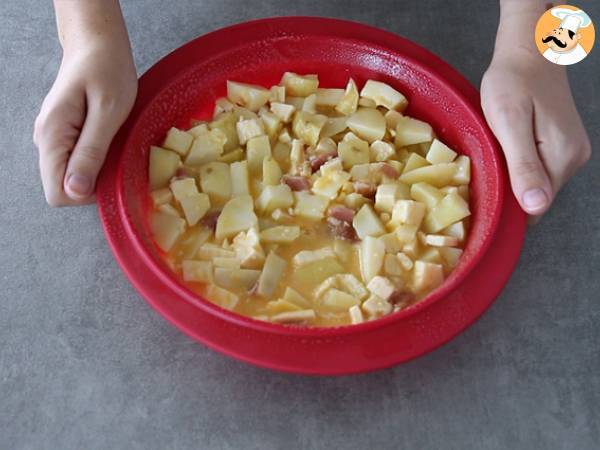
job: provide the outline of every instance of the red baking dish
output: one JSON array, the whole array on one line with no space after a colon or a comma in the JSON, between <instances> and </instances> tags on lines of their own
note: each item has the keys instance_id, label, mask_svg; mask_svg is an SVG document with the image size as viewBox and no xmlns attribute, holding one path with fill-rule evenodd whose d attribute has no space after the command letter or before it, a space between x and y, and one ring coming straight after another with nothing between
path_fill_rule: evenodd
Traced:
<instances>
[{"instance_id":1,"label":"red baking dish","mask_svg":"<svg viewBox=\"0 0 600 450\"><path fill-rule=\"evenodd\" d=\"M502 155L481 113L478 93L463 77L439 58L408 40L382 30L351 22L322 18L284 17L253 21L224 28L191 41L162 59L140 78L138 97L132 113L114 140L97 186L98 208L107 239L120 266L143 297L162 315L191 337L225 354L263 367L305 374L345 374L375 370L403 362L433 350L465 329L489 307L506 282L518 259L527 223L510 190ZM149 145L159 143L172 125L188 126L190 118L210 118L215 99L225 94L225 81L231 79L270 86L277 83L285 70L303 73L318 73L322 87L341 87L352 77L360 86L369 78L385 81L405 94L411 102L407 113L431 123L441 139L459 152L472 158L472 217L470 235L460 264L443 285L418 304L382 319L354 326L331 328L290 327L253 320L222 309L182 286L161 260L148 232L147 215L149 210L147 168Z\"/></svg>"}]
</instances>

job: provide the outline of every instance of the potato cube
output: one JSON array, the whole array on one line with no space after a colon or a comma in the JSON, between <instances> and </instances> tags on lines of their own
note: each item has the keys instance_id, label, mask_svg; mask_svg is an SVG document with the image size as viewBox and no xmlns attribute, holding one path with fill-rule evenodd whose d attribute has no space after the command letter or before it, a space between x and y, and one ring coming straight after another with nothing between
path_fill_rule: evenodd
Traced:
<instances>
[{"instance_id":1,"label":"potato cube","mask_svg":"<svg viewBox=\"0 0 600 450\"><path fill-rule=\"evenodd\" d=\"M238 148L234 150L220 156L216 161L221 162L229 164L236 162L241 161L244 159L245 155L244 151L240 148Z\"/></svg>"},{"instance_id":2,"label":"potato cube","mask_svg":"<svg viewBox=\"0 0 600 450\"><path fill-rule=\"evenodd\" d=\"M181 165L181 161L178 154L168 150L158 147L153 146L150 148L149 167L149 183L152 190L164 187L175 174L177 170Z\"/></svg>"},{"instance_id":3,"label":"potato cube","mask_svg":"<svg viewBox=\"0 0 600 450\"><path fill-rule=\"evenodd\" d=\"M435 288L442 284L444 279L443 265L418 260L414 262L413 285L416 291L423 291Z\"/></svg>"},{"instance_id":4,"label":"potato cube","mask_svg":"<svg viewBox=\"0 0 600 450\"><path fill-rule=\"evenodd\" d=\"M469 207L465 200L459 195L455 193L446 195L428 214L424 222L425 230L430 233L436 233L454 223L470 215Z\"/></svg>"},{"instance_id":5,"label":"potato cube","mask_svg":"<svg viewBox=\"0 0 600 450\"><path fill-rule=\"evenodd\" d=\"M303 309L309 309L312 305L310 301L308 300L297 291L290 287L286 287L286 289L283 296L283 300L293 304Z\"/></svg>"},{"instance_id":6,"label":"potato cube","mask_svg":"<svg viewBox=\"0 0 600 450\"><path fill-rule=\"evenodd\" d=\"M175 217L181 217L181 215L179 211L174 207L170 204L162 204L164 205L160 205L157 209L157 211L166 214L171 215Z\"/></svg>"},{"instance_id":7,"label":"potato cube","mask_svg":"<svg viewBox=\"0 0 600 450\"><path fill-rule=\"evenodd\" d=\"M395 141L395 145L398 147L403 147L409 145L416 144L433 140L433 131L430 125L425 122L409 117L404 116L397 122Z\"/></svg>"},{"instance_id":8,"label":"potato cube","mask_svg":"<svg viewBox=\"0 0 600 450\"><path fill-rule=\"evenodd\" d=\"M317 98L316 94L311 94L305 98L304 103L303 101L302 111L314 114L316 113L316 102Z\"/></svg>"},{"instance_id":9,"label":"potato cube","mask_svg":"<svg viewBox=\"0 0 600 450\"><path fill-rule=\"evenodd\" d=\"M297 239L300 235L300 226L276 226L262 231L261 230L260 237L261 242L270 243L284 244L288 244L292 242Z\"/></svg>"},{"instance_id":10,"label":"potato cube","mask_svg":"<svg viewBox=\"0 0 600 450\"><path fill-rule=\"evenodd\" d=\"M260 86L236 82L227 80L227 97L233 102L255 112L259 110L261 106L265 105L268 101L270 96L270 91Z\"/></svg>"},{"instance_id":11,"label":"potato cube","mask_svg":"<svg viewBox=\"0 0 600 450\"><path fill-rule=\"evenodd\" d=\"M180 179L176 179L171 182L170 187L172 193L176 200L180 201L184 198L198 193L198 191L195 180L195 179L190 177L188 178Z\"/></svg>"},{"instance_id":12,"label":"potato cube","mask_svg":"<svg viewBox=\"0 0 600 450\"><path fill-rule=\"evenodd\" d=\"M270 314L274 314L285 313L302 310L302 308L294 303L288 301L284 299L280 299L276 300L267 302L266 308Z\"/></svg>"},{"instance_id":13,"label":"potato cube","mask_svg":"<svg viewBox=\"0 0 600 450\"><path fill-rule=\"evenodd\" d=\"M406 97L396 90L387 84L382 82L372 80L368 80L361 91L360 96L373 100L377 106L383 106L390 110L404 110L408 103Z\"/></svg>"},{"instance_id":14,"label":"potato cube","mask_svg":"<svg viewBox=\"0 0 600 450\"><path fill-rule=\"evenodd\" d=\"M313 184L312 188L311 188L314 193L325 197L332 200L337 197L339 191L343 185L351 177L348 173L340 171L330 171L331 167L325 169L326 175L319 176ZM321 169L323 169L322 165Z\"/></svg>"},{"instance_id":15,"label":"potato cube","mask_svg":"<svg viewBox=\"0 0 600 450\"><path fill-rule=\"evenodd\" d=\"M216 257L212 259L212 261L215 267L233 269L241 269L241 264L240 260L236 257Z\"/></svg>"},{"instance_id":16,"label":"potato cube","mask_svg":"<svg viewBox=\"0 0 600 450\"><path fill-rule=\"evenodd\" d=\"M400 112L393 110L388 110L385 114L384 116L386 121L386 125L387 129L391 132L393 132L393 136L395 136L396 129L399 122L400 121L401 121L404 116Z\"/></svg>"},{"instance_id":17,"label":"potato cube","mask_svg":"<svg viewBox=\"0 0 600 450\"><path fill-rule=\"evenodd\" d=\"M281 80L281 85L285 86L287 96L288 95L302 97L306 97L317 92L319 81L317 75L301 75L291 72L285 72Z\"/></svg>"},{"instance_id":18,"label":"potato cube","mask_svg":"<svg viewBox=\"0 0 600 450\"><path fill-rule=\"evenodd\" d=\"M347 125L348 116L343 116L341 117L328 117L326 122L321 131L320 136L323 138L328 138L332 136L336 135L344 131L348 128Z\"/></svg>"},{"instance_id":19,"label":"potato cube","mask_svg":"<svg viewBox=\"0 0 600 450\"><path fill-rule=\"evenodd\" d=\"M285 173L289 168L291 163L290 161L291 145L278 141L274 146L272 150L272 155L279 164L282 169Z\"/></svg>"},{"instance_id":20,"label":"potato cube","mask_svg":"<svg viewBox=\"0 0 600 450\"><path fill-rule=\"evenodd\" d=\"M229 200L225 205L217 221L216 232L215 236L218 241L234 236L240 232L245 231L257 225L258 221L256 214L254 212L254 206L252 198L248 195L240 195Z\"/></svg>"},{"instance_id":21,"label":"potato cube","mask_svg":"<svg viewBox=\"0 0 600 450\"><path fill-rule=\"evenodd\" d=\"M232 258L236 256L234 251L227 249L213 243L207 242L199 247L196 253L196 257L199 259L208 260L212 260L216 257L225 257Z\"/></svg>"},{"instance_id":22,"label":"potato cube","mask_svg":"<svg viewBox=\"0 0 600 450\"><path fill-rule=\"evenodd\" d=\"M335 110L346 116L353 114L357 109L358 102L359 98L359 93L356 85L353 79L349 79L348 83L345 89L344 95L338 104L336 105Z\"/></svg>"},{"instance_id":23,"label":"potato cube","mask_svg":"<svg viewBox=\"0 0 600 450\"><path fill-rule=\"evenodd\" d=\"M315 319L316 317L314 310L310 309L305 310L284 312L271 316L270 321L274 323L300 323L309 322Z\"/></svg>"},{"instance_id":24,"label":"potato cube","mask_svg":"<svg viewBox=\"0 0 600 450\"><path fill-rule=\"evenodd\" d=\"M304 97L300 97L288 96L286 94L286 99L285 103L294 107L296 111L301 111L303 107L304 103Z\"/></svg>"},{"instance_id":25,"label":"potato cube","mask_svg":"<svg viewBox=\"0 0 600 450\"><path fill-rule=\"evenodd\" d=\"M403 252L399 252L396 256L400 264L405 271L408 271L412 269L414 265L413 261L408 255Z\"/></svg>"},{"instance_id":26,"label":"potato cube","mask_svg":"<svg viewBox=\"0 0 600 450\"><path fill-rule=\"evenodd\" d=\"M384 137L386 129L385 117L377 109L365 108L361 107L347 119L347 126L357 135L371 143L375 141L380 140Z\"/></svg>"},{"instance_id":27,"label":"potato cube","mask_svg":"<svg viewBox=\"0 0 600 450\"><path fill-rule=\"evenodd\" d=\"M270 252L267 257L259 278L256 292L258 295L268 297L272 295L278 286L281 279L287 267L287 263L284 259L280 257L274 252Z\"/></svg>"},{"instance_id":28,"label":"potato cube","mask_svg":"<svg viewBox=\"0 0 600 450\"><path fill-rule=\"evenodd\" d=\"M349 294L338 289L332 288L325 293L319 303L320 307L329 312L343 312L348 311L350 307L360 305L360 300Z\"/></svg>"},{"instance_id":29,"label":"potato cube","mask_svg":"<svg viewBox=\"0 0 600 450\"><path fill-rule=\"evenodd\" d=\"M299 286L313 286L320 283L327 278L335 274L338 274L344 271L344 267L342 266L335 256L325 257L308 263L294 269L293 274L293 283Z\"/></svg>"},{"instance_id":30,"label":"potato cube","mask_svg":"<svg viewBox=\"0 0 600 450\"><path fill-rule=\"evenodd\" d=\"M360 97L358 102L358 106L360 106L370 108L377 108L377 104L372 99L364 97Z\"/></svg>"},{"instance_id":31,"label":"potato cube","mask_svg":"<svg viewBox=\"0 0 600 450\"><path fill-rule=\"evenodd\" d=\"M396 255L386 254L384 260L384 271L387 275L394 276L399 276L404 273L404 269L401 265Z\"/></svg>"},{"instance_id":32,"label":"potato cube","mask_svg":"<svg viewBox=\"0 0 600 450\"><path fill-rule=\"evenodd\" d=\"M442 163L423 167L406 172L401 175L400 180L401 181L406 184L413 184L419 182L425 182L435 187L443 187L451 182L457 171L457 163Z\"/></svg>"},{"instance_id":33,"label":"potato cube","mask_svg":"<svg viewBox=\"0 0 600 450\"><path fill-rule=\"evenodd\" d=\"M349 312L350 319L352 324L358 324L364 322L364 318L362 314L362 312L358 304L354 306L350 307Z\"/></svg>"},{"instance_id":34,"label":"potato cube","mask_svg":"<svg viewBox=\"0 0 600 450\"><path fill-rule=\"evenodd\" d=\"M384 244L386 253L396 254L397 252L401 251L402 245L398 238L396 232L391 232L393 233L388 233L381 236L380 237Z\"/></svg>"},{"instance_id":35,"label":"potato cube","mask_svg":"<svg viewBox=\"0 0 600 450\"><path fill-rule=\"evenodd\" d=\"M375 295L385 300L387 300L391 297L395 290L395 287L391 281L387 278L382 276L376 276L371 279L367 285L367 289L371 292L372 295Z\"/></svg>"},{"instance_id":36,"label":"potato cube","mask_svg":"<svg viewBox=\"0 0 600 450\"><path fill-rule=\"evenodd\" d=\"M225 137L225 141L223 145L223 151L226 152L232 151L240 146L236 125L237 119L233 111L229 112L223 113L217 117L213 121L208 124L208 126L212 132L219 130Z\"/></svg>"},{"instance_id":37,"label":"potato cube","mask_svg":"<svg viewBox=\"0 0 600 450\"><path fill-rule=\"evenodd\" d=\"M281 169L279 165L275 159L271 156L264 157L262 170L263 178L263 185L276 185L281 181L282 173Z\"/></svg>"},{"instance_id":38,"label":"potato cube","mask_svg":"<svg viewBox=\"0 0 600 450\"><path fill-rule=\"evenodd\" d=\"M365 204L369 203L369 200L365 197L357 193L352 192L354 193L350 193L345 197L344 202L347 207L354 209L358 209L361 207Z\"/></svg>"},{"instance_id":39,"label":"potato cube","mask_svg":"<svg viewBox=\"0 0 600 450\"><path fill-rule=\"evenodd\" d=\"M458 239L454 237L450 236L438 235L434 234L430 234L425 236L425 244L435 247L456 247L458 244Z\"/></svg>"},{"instance_id":40,"label":"potato cube","mask_svg":"<svg viewBox=\"0 0 600 450\"><path fill-rule=\"evenodd\" d=\"M273 185L265 186L263 190L256 201L256 206L259 211L269 213L279 208L284 209L291 207L295 201L291 190L289 186L285 184L280 184L278 185Z\"/></svg>"},{"instance_id":41,"label":"potato cube","mask_svg":"<svg viewBox=\"0 0 600 450\"><path fill-rule=\"evenodd\" d=\"M346 181L350 178L350 174L343 172L343 168L342 163L339 157L336 157L329 160L322 165L319 170L322 176L326 176L341 175Z\"/></svg>"},{"instance_id":42,"label":"potato cube","mask_svg":"<svg viewBox=\"0 0 600 450\"><path fill-rule=\"evenodd\" d=\"M274 102L276 103L271 103L270 108L272 113L278 117L282 122L286 123L290 122L296 109L293 105L282 103Z\"/></svg>"},{"instance_id":43,"label":"potato cube","mask_svg":"<svg viewBox=\"0 0 600 450\"><path fill-rule=\"evenodd\" d=\"M153 238L158 246L165 252L169 251L184 232L186 227L186 223L182 218L173 216L174 215L154 212L151 217L151 230Z\"/></svg>"},{"instance_id":44,"label":"potato cube","mask_svg":"<svg viewBox=\"0 0 600 450\"><path fill-rule=\"evenodd\" d=\"M219 286L226 289L246 292L252 288L256 283L261 273L259 270L232 268L226 268L218 267L214 269L214 282Z\"/></svg>"},{"instance_id":45,"label":"potato cube","mask_svg":"<svg viewBox=\"0 0 600 450\"><path fill-rule=\"evenodd\" d=\"M427 183L419 182L412 185L410 189L410 194L413 199L426 205L427 210L431 210L437 203L443 199L444 195L436 188Z\"/></svg>"},{"instance_id":46,"label":"potato cube","mask_svg":"<svg viewBox=\"0 0 600 450\"><path fill-rule=\"evenodd\" d=\"M394 146L390 143L379 140L373 141L370 146L370 159L373 161L379 161L377 162L388 161L396 152ZM401 165L401 163L397 161L390 161L390 163L397 163Z\"/></svg>"},{"instance_id":47,"label":"potato cube","mask_svg":"<svg viewBox=\"0 0 600 450\"><path fill-rule=\"evenodd\" d=\"M469 184L471 176L470 162L470 158L464 155L460 155L456 160L457 170L453 178L452 182L459 185L465 185Z\"/></svg>"},{"instance_id":48,"label":"potato cube","mask_svg":"<svg viewBox=\"0 0 600 450\"><path fill-rule=\"evenodd\" d=\"M225 112L230 112L233 110L234 104L228 99L224 97L220 98L215 101L215 107L213 115L215 117Z\"/></svg>"},{"instance_id":49,"label":"potato cube","mask_svg":"<svg viewBox=\"0 0 600 450\"><path fill-rule=\"evenodd\" d=\"M231 196L231 191L232 185L230 175L230 169L228 164L220 162L211 162L200 167L200 183L202 191L210 196L211 204L220 205L227 201Z\"/></svg>"},{"instance_id":50,"label":"potato cube","mask_svg":"<svg viewBox=\"0 0 600 450\"><path fill-rule=\"evenodd\" d=\"M262 267L265 259L265 254L263 249L260 244L259 235L255 228L251 228L247 231L238 233L233 240L232 247L235 253L235 257L240 261L240 266L243 268L256 269Z\"/></svg>"},{"instance_id":51,"label":"potato cube","mask_svg":"<svg viewBox=\"0 0 600 450\"><path fill-rule=\"evenodd\" d=\"M344 89L329 89L318 88L316 92L316 106L334 107L341 101L344 96Z\"/></svg>"},{"instance_id":52,"label":"potato cube","mask_svg":"<svg viewBox=\"0 0 600 450\"><path fill-rule=\"evenodd\" d=\"M443 247L439 249L440 256L441 255L448 265L451 270L457 265L459 260L463 253L463 249L448 247Z\"/></svg>"},{"instance_id":53,"label":"potato cube","mask_svg":"<svg viewBox=\"0 0 600 450\"><path fill-rule=\"evenodd\" d=\"M181 199L180 202L182 208L188 225L192 226L198 223L201 218L206 214L210 207L210 203L208 195L203 193L196 193Z\"/></svg>"},{"instance_id":54,"label":"potato cube","mask_svg":"<svg viewBox=\"0 0 600 450\"><path fill-rule=\"evenodd\" d=\"M445 235L454 237L460 242L464 241L466 235L466 231L465 226L463 221L459 221L454 223L451 225L441 230L441 233Z\"/></svg>"},{"instance_id":55,"label":"potato cube","mask_svg":"<svg viewBox=\"0 0 600 450\"><path fill-rule=\"evenodd\" d=\"M364 282L367 283L373 278L379 274L382 268L385 255L385 246L382 240L372 236L366 236L361 242L359 250L359 258L361 275Z\"/></svg>"},{"instance_id":56,"label":"potato cube","mask_svg":"<svg viewBox=\"0 0 600 450\"><path fill-rule=\"evenodd\" d=\"M335 154L337 151L337 145L335 141L329 137L320 139L315 150L316 154Z\"/></svg>"},{"instance_id":57,"label":"potato cube","mask_svg":"<svg viewBox=\"0 0 600 450\"><path fill-rule=\"evenodd\" d=\"M400 188L398 183L387 183L385 184L380 184L377 188L375 199L375 209L378 211L391 213L396 202L400 197Z\"/></svg>"},{"instance_id":58,"label":"potato cube","mask_svg":"<svg viewBox=\"0 0 600 450\"><path fill-rule=\"evenodd\" d=\"M278 135L282 127L282 122L280 118L272 112L267 111L263 111L258 114L263 122L266 133L270 139L275 139Z\"/></svg>"},{"instance_id":59,"label":"potato cube","mask_svg":"<svg viewBox=\"0 0 600 450\"><path fill-rule=\"evenodd\" d=\"M321 131L328 119L327 116L317 114L313 114L303 111L299 111L295 113L292 124L292 129L298 139L301 139L309 145L315 147L318 143Z\"/></svg>"},{"instance_id":60,"label":"potato cube","mask_svg":"<svg viewBox=\"0 0 600 450\"><path fill-rule=\"evenodd\" d=\"M236 128L238 136L239 144L244 146L251 139L258 136L265 134L264 124L262 120L257 118L258 119L252 119L242 120L236 123Z\"/></svg>"},{"instance_id":61,"label":"potato cube","mask_svg":"<svg viewBox=\"0 0 600 450\"><path fill-rule=\"evenodd\" d=\"M402 200L397 200L393 208L392 214L391 223L396 224L406 224L420 226L426 211L426 208L424 204L410 200L400 199Z\"/></svg>"},{"instance_id":62,"label":"potato cube","mask_svg":"<svg viewBox=\"0 0 600 450\"><path fill-rule=\"evenodd\" d=\"M182 156L185 156L189 150L193 140L193 136L185 131L183 131L173 127L168 131L162 147L172 150L176 152Z\"/></svg>"},{"instance_id":63,"label":"potato cube","mask_svg":"<svg viewBox=\"0 0 600 450\"><path fill-rule=\"evenodd\" d=\"M248 170L251 175L258 176L262 175L263 163L264 159L272 155L269 138L265 135L262 135L251 138L247 143L246 151L248 164Z\"/></svg>"},{"instance_id":64,"label":"potato cube","mask_svg":"<svg viewBox=\"0 0 600 450\"><path fill-rule=\"evenodd\" d=\"M278 137L278 143L291 144L292 140L291 136L288 129L284 128L280 133Z\"/></svg>"},{"instance_id":65,"label":"potato cube","mask_svg":"<svg viewBox=\"0 0 600 450\"><path fill-rule=\"evenodd\" d=\"M369 143L359 138L351 132L350 131L338 145L338 153L343 165L344 169L349 169L356 165L368 164L370 159Z\"/></svg>"},{"instance_id":66,"label":"potato cube","mask_svg":"<svg viewBox=\"0 0 600 450\"><path fill-rule=\"evenodd\" d=\"M285 86L272 86L270 89L270 94L269 101L272 105L273 102L285 102L286 94Z\"/></svg>"},{"instance_id":67,"label":"potato cube","mask_svg":"<svg viewBox=\"0 0 600 450\"><path fill-rule=\"evenodd\" d=\"M209 132L208 124L206 123L200 123L186 131L190 134L195 138L201 135Z\"/></svg>"},{"instance_id":68,"label":"potato cube","mask_svg":"<svg viewBox=\"0 0 600 450\"><path fill-rule=\"evenodd\" d=\"M329 203L329 199L319 195L314 195L301 191L299 192L294 192L295 202L294 214L300 217L311 220L319 220L323 218L326 209Z\"/></svg>"},{"instance_id":69,"label":"potato cube","mask_svg":"<svg viewBox=\"0 0 600 450\"><path fill-rule=\"evenodd\" d=\"M456 157L457 153L437 139L434 139L427 153L426 158L431 164L435 164L446 163L452 162Z\"/></svg>"},{"instance_id":70,"label":"potato cube","mask_svg":"<svg viewBox=\"0 0 600 450\"><path fill-rule=\"evenodd\" d=\"M387 301L375 295L371 295L361 306L362 310L368 314L371 318L376 318L384 316L388 314L392 311L392 305Z\"/></svg>"},{"instance_id":71,"label":"potato cube","mask_svg":"<svg viewBox=\"0 0 600 450\"><path fill-rule=\"evenodd\" d=\"M406 174L406 173L419 168L429 166L429 162L423 157L416 153L411 153L407 160L403 170L402 174Z\"/></svg>"},{"instance_id":72,"label":"potato cube","mask_svg":"<svg viewBox=\"0 0 600 450\"><path fill-rule=\"evenodd\" d=\"M295 175L302 175L304 171L305 156L304 149L304 142L299 139L293 139L290 154L290 174Z\"/></svg>"},{"instance_id":73,"label":"potato cube","mask_svg":"<svg viewBox=\"0 0 600 450\"><path fill-rule=\"evenodd\" d=\"M394 231L398 240L402 245L410 243L416 239L416 234L418 229L418 225L405 224L397 225Z\"/></svg>"},{"instance_id":74,"label":"potato cube","mask_svg":"<svg viewBox=\"0 0 600 450\"><path fill-rule=\"evenodd\" d=\"M250 193L249 180L247 161L243 160L244 161L234 162L229 165L230 171L230 178L232 183L231 192L233 197L238 196L247 195Z\"/></svg>"},{"instance_id":75,"label":"potato cube","mask_svg":"<svg viewBox=\"0 0 600 450\"><path fill-rule=\"evenodd\" d=\"M352 243L344 240L339 239L335 239L333 243L333 250L335 254L341 262L348 263L354 255L355 248Z\"/></svg>"},{"instance_id":76,"label":"potato cube","mask_svg":"<svg viewBox=\"0 0 600 450\"><path fill-rule=\"evenodd\" d=\"M385 229L379 218L373 210L370 205L365 204L361 208L358 213L354 216L352 224L358 236L361 240L368 236L379 236L385 233Z\"/></svg>"},{"instance_id":77,"label":"potato cube","mask_svg":"<svg viewBox=\"0 0 600 450\"><path fill-rule=\"evenodd\" d=\"M236 307L239 302L239 296L227 290L213 284L209 284L206 289L206 297L210 300L223 308L228 310L232 310Z\"/></svg>"},{"instance_id":78,"label":"potato cube","mask_svg":"<svg viewBox=\"0 0 600 450\"><path fill-rule=\"evenodd\" d=\"M210 261L206 261L184 260L182 263L183 280L187 282L213 283L213 265Z\"/></svg>"},{"instance_id":79,"label":"potato cube","mask_svg":"<svg viewBox=\"0 0 600 450\"><path fill-rule=\"evenodd\" d=\"M168 188L161 188L151 192L151 196L154 206L157 207L161 205L166 203L170 203L173 198L172 191Z\"/></svg>"}]
</instances>

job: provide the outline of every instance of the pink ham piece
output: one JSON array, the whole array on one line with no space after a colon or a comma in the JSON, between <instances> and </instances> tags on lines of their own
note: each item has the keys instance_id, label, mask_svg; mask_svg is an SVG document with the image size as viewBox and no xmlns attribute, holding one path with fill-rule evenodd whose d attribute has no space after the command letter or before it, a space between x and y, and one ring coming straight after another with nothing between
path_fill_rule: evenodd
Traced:
<instances>
[{"instance_id":1,"label":"pink ham piece","mask_svg":"<svg viewBox=\"0 0 600 450\"><path fill-rule=\"evenodd\" d=\"M217 211L213 211L208 213L202 218L201 223L203 225L210 229L214 232L216 229L218 219L221 213L220 209Z\"/></svg>"},{"instance_id":2,"label":"pink ham piece","mask_svg":"<svg viewBox=\"0 0 600 450\"><path fill-rule=\"evenodd\" d=\"M412 304L415 300L415 296L413 293L407 292L400 290L396 290L391 296L388 301L392 304L400 308L404 308Z\"/></svg>"},{"instance_id":3,"label":"pink ham piece","mask_svg":"<svg viewBox=\"0 0 600 450\"><path fill-rule=\"evenodd\" d=\"M283 175L282 181L289 186L292 191L304 191L310 189L310 180L306 177L299 176Z\"/></svg>"},{"instance_id":4,"label":"pink ham piece","mask_svg":"<svg viewBox=\"0 0 600 450\"><path fill-rule=\"evenodd\" d=\"M355 192L367 198L374 199L376 193L377 187L375 184L367 181L355 181L353 185Z\"/></svg>"},{"instance_id":5,"label":"pink ham piece","mask_svg":"<svg viewBox=\"0 0 600 450\"><path fill-rule=\"evenodd\" d=\"M327 221L329 229L335 238L350 241L356 241L357 237L356 233L351 223L330 216Z\"/></svg>"},{"instance_id":6,"label":"pink ham piece","mask_svg":"<svg viewBox=\"0 0 600 450\"><path fill-rule=\"evenodd\" d=\"M352 223L354 217L355 211L349 208L341 206L335 206L330 208L328 212L330 217L340 220L344 222Z\"/></svg>"},{"instance_id":7,"label":"pink ham piece","mask_svg":"<svg viewBox=\"0 0 600 450\"><path fill-rule=\"evenodd\" d=\"M337 156L337 151L333 151L331 152L326 152L318 155L312 156L309 158L311 169L313 173L320 169L320 167L324 164L329 160Z\"/></svg>"},{"instance_id":8,"label":"pink ham piece","mask_svg":"<svg viewBox=\"0 0 600 450\"><path fill-rule=\"evenodd\" d=\"M400 174L390 165L385 163L381 165L381 172L386 176L394 179L398 178Z\"/></svg>"}]
</instances>

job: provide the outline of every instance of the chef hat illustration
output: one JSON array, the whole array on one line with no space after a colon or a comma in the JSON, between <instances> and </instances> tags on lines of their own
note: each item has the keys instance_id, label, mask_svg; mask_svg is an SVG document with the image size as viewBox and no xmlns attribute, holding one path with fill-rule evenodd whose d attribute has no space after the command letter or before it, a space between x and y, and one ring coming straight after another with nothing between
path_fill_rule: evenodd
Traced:
<instances>
[{"instance_id":1,"label":"chef hat illustration","mask_svg":"<svg viewBox=\"0 0 600 450\"><path fill-rule=\"evenodd\" d=\"M579 28L584 28L588 27L591 23L591 19L584 11L580 10L573 10L565 8L554 8L550 11L552 15L560 19L561 21L560 27L564 29L569 30L575 33L577 32Z\"/></svg>"}]
</instances>

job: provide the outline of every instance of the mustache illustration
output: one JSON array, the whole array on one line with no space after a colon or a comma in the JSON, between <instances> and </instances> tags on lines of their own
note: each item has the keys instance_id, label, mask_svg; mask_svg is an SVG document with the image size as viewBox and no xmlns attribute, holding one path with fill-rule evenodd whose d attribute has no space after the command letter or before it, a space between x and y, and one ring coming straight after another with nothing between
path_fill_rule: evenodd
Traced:
<instances>
[{"instance_id":1,"label":"mustache illustration","mask_svg":"<svg viewBox=\"0 0 600 450\"><path fill-rule=\"evenodd\" d=\"M551 41L553 41L557 46L561 48L565 48L567 45L567 44L562 42L557 38L554 36L549 36L547 37L542 39L543 44L544 43L547 43Z\"/></svg>"}]
</instances>

